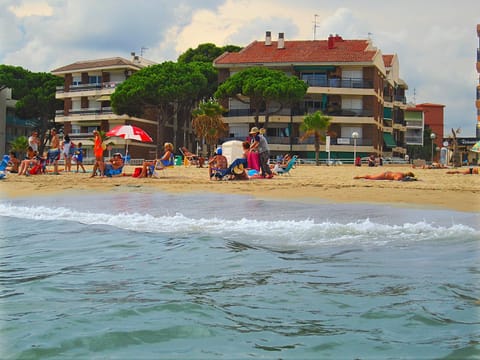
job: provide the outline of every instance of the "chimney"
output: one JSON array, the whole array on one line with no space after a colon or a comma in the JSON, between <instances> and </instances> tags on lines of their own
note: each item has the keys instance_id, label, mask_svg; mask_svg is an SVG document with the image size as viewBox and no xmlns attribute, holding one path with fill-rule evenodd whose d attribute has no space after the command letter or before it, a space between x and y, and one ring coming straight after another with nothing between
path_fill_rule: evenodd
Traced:
<instances>
[{"instance_id":1,"label":"chimney","mask_svg":"<svg viewBox=\"0 0 480 360\"><path fill-rule=\"evenodd\" d=\"M278 36L278 49L283 49L285 48L284 39L284 33L279 33Z\"/></svg>"},{"instance_id":2,"label":"chimney","mask_svg":"<svg viewBox=\"0 0 480 360\"><path fill-rule=\"evenodd\" d=\"M331 33L328 38L328 49L332 49L334 48L334 44L335 40L333 35Z\"/></svg>"},{"instance_id":3,"label":"chimney","mask_svg":"<svg viewBox=\"0 0 480 360\"><path fill-rule=\"evenodd\" d=\"M270 46L271 44L271 33L270 31L266 31L265 44L266 46Z\"/></svg>"}]
</instances>

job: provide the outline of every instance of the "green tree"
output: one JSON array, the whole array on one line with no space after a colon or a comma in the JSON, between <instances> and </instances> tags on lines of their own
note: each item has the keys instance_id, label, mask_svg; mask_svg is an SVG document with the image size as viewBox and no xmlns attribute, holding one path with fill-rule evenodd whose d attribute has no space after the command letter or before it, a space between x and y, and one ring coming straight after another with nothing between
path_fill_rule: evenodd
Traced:
<instances>
[{"instance_id":1,"label":"green tree","mask_svg":"<svg viewBox=\"0 0 480 360\"><path fill-rule=\"evenodd\" d=\"M185 52L178 57L178 63L203 62L209 63L211 64L214 60L225 52L239 52L242 48L234 45L230 45L219 47L214 44L210 43L199 44L195 49L190 48Z\"/></svg>"},{"instance_id":2,"label":"green tree","mask_svg":"<svg viewBox=\"0 0 480 360\"><path fill-rule=\"evenodd\" d=\"M147 67L135 73L117 87L111 98L112 108L116 114L127 114L131 116L143 117L148 109L153 109L157 115L158 126L157 137L157 156L160 150L160 145L165 141L163 132L160 132L160 127L168 124L172 126L174 135L172 142L177 145L176 135L178 130L179 114L186 114L190 117L195 104L207 90L208 86L207 79L200 69L199 64L182 64L171 62L164 63ZM184 129L188 128L185 123Z\"/></svg>"},{"instance_id":3,"label":"green tree","mask_svg":"<svg viewBox=\"0 0 480 360\"><path fill-rule=\"evenodd\" d=\"M19 117L34 121L34 128L38 131L41 142L39 150L41 153L47 141L46 134L48 128L54 126L55 111L61 108L62 104L60 100L55 99L56 87L63 84L63 80L48 73L34 73L20 67L5 65L0 65L0 90L7 88L12 88L12 97L17 100L16 107L16 112Z\"/></svg>"},{"instance_id":4,"label":"green tree","mask_svg":"<svg viewBox=\"0 0 480 360\"><path fill-rule=\"evenodd\" d=\"M233 45L228 45L223 47L219 47L211 43L200 44L196 49L190 48L178 57L178 62L183 63L196 64L207 79L208 83L208 86L204 94L201 94L201 99L207 99L212 98L214 93L218 87L218 71L213 66L213 61L225 52L237 52L241 50L241 47Z\"/></svg>"},{"instance_id":5,"label":"green tree","mask_svg":"<svg viewBox=\"0 0 480 360\"><path fill-rule=\"evenodd\" d=\"M16 152L17 158L22 159L23 159L25 155L29 145L28 142L28 138L25 136L19 136L9 143L10 145L10 151L12 151Z\"/></svg>"},{"instance_id":6,"label":"green tree","mask_svg":"<svg viewBox=\"0 0 480 360\"><path fill-rule=\"evenodd\" d=\"M207 153L211 154L211 147L217 144L220 137L224 136L229 127L224 123L222 115L226 110L217 102L212 100L207 101L202 101L197 108L192 113L193 118L192 127L198 139L204 140L207 145Z\"/></svg>"},{"instance_id":7,"label":"green tree","mask_svg":"<svg viewBox=\"0 0 480 360\"><path fill-rule=\"evenodd\" d=\"M239 72L228 78L225 82L220 85L215 93L215 98L219 99L234 98L243 103L249 104L254 113L255 126L259 127L259 114L265 113L265 123L263 127L267 128L270 115L280 112L284 107L291 106L304 98L308 87L306 83L294 76L289 76L285 73L281 71L268 69L263 67L253 67Z\"/></svg>"},{"instance_id":8,"label":"green tree","mask_svg":"<svg viewBox=\"0 0 480 360\"><path fill-rule=\"evenodd\" d=\"M301 138L302 141L310 137L314 136L315 154L315 159L317 167L320 163L319 161L320 143L325 140L326 131L330 125L331 118L325 115L320 111L316 111L315 113L306 115L303 120L303 122L300 126L300 128L304 133Z\"/></svg>"}]
</instances>

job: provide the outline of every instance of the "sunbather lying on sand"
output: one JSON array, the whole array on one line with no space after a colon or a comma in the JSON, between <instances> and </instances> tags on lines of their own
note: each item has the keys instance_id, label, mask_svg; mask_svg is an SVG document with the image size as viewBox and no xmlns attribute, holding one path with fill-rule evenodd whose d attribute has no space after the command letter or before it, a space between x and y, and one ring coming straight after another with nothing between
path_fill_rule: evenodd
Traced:
<instances>
[{"instance_id":1,"label":"sunbather lying on sand","mask_svg":"<svg viewBox=\"0 0 480 360\"><path fill-rule=\"evenodd\" d=\"M389 171L375 175L371 175L355 176L354 179L359 179L380 180L386 180L407 181L416 180L415 175L411 172L405 172L407 173L399 172L394 172Z\"/></svg>"},{"instance_id":2,"label":"sunbather lying on sand","mask_svg":"<svg viewBox=\"0 0 480 360\"><path fill-rule=\"evenodd\" d=\"M466 174L464 175L471 174L479 174L479 168L477 167L473 168L472 166L471 168L464 170L456 170L448 171L445 173L450 174Z\"/></svg>"}]
</instances>

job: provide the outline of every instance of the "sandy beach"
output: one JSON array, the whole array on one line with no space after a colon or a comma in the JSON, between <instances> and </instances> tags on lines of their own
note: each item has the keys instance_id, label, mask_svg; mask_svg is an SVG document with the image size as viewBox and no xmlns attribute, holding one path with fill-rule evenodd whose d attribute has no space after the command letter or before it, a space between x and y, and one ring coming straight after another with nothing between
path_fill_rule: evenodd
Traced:
<instances>
[{"instance_id":1,"label":"sandy beach","mask_svg":"<svg viewBox=\"0 0 480 360\"><path fill-rule=\"evenodd\" d=\"M245 194L260 198L285 200L290 199L308 202L321 202L386 203L399 206L439 208L471 212L480 212L480 175L446 174L447 169L414 169L404 166L384 166L380 168L356 167L346 165L329 167L325 166L299 165L291 171L291 175L276 176L272 179L254 179L247 181L211 181L208 177L208 169L202 168L178 166L165 170L162 178L148 178L140 179L131 177L134 167L125 167L124 176L111 178L91 177L89 173L62 173L58 175L19 176L11 173L1 181L0 192L3 198L15 197L44 196L75 191L102 192L117 191L134 192L210 192L230 194ZM352 178L357 175L374 174L386 171L413 171L419 180L413 182L358 180Z\"/></svg>"}]
</instances>

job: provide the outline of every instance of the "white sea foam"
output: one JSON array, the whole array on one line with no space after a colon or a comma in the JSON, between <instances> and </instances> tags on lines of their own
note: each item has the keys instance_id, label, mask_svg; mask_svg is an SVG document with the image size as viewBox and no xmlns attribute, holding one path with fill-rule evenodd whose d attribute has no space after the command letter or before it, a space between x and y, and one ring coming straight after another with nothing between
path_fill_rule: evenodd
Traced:
<instances>
[{"instance_id":1,"label":"white sea foam","mask_svg":"<svg viewBox=\"0 0 480 360\"><path fill-rule=\"evenodd\" d=\"M164 233L179 234L183 236L196 235L219 236L228 240L245 242L246 238L251 245L268 246L294 247L303 246L316 246L320 244L366 243L379 245L393 242L397 244L429 240L479 238L479 231L463 224L452 224L448 226L440 226L423 221L393 225L376 223L366 219L348 223L325 221L319 223L310 219L302 220L257 220L244 218L236 220L230 220L218 218L209 218L193 219L178 213L172 216L153 216L148 214L132 213L119 213L115 214L96 212L79 211L63 207L29 206L19 206L2 203L0 207L0 216L45 221L69 221L84 224L110 226L120 229L144 233Z\"/></svg>"}]
</instances>

